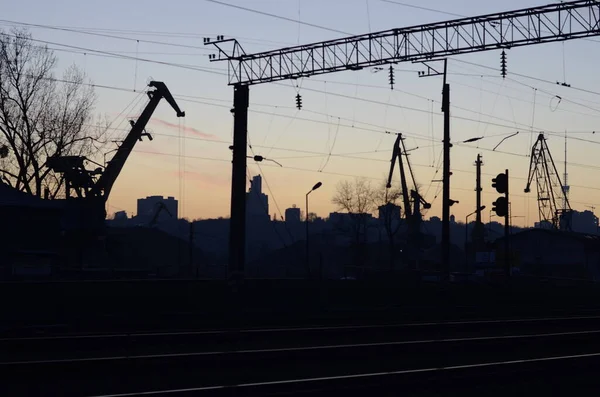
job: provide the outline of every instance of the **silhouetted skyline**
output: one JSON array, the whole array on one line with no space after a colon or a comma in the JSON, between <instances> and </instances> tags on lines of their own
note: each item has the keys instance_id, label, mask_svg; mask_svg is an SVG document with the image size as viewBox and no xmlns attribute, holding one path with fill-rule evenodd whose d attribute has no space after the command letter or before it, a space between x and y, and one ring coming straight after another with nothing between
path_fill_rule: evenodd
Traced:
<instances>
[{"instance_id":1,"label":"silhouetted skyline","mask_svg":"<svg viewBox=\"0 0 600 397\"><path fill-rule=\"evenodd\" d=\"M124 210L134 213L136 199L157 193L178 197L185 218L211 218L229 215L230 172L231 92L222 73L224 65L208 63L209 47L202 47L200 38L221 34L238 39L248 52L338 37L342 34L215 4L187 2L185 15L171 9L142 22L125 16L136 7L119 3L122 11L116 16L109 2L99 8L66 2L60 15L46 10L49 4L37 2L26 10L16 6L6 10L5 20L72 27L75 20L89 19L91 27L126 40L68 31L29 26L36 39L175 64L193 65L206 71L199 72L167 65L104 56L100 53L52 45L59 59L59 71L72 63L79 65L96 84L141 90L148 76L160 76L188 109L187 119L178 124L166 109L159 109L148 127L157 135L155 141L140 143L115 186L108 213ZM384 131L407 132L409 148L420 148L411 153L419 183L429 190L426 198L431 202L437 189L435 170L441 145L440 80L417 78L421 66L408 64L397 66L395 91L389 91L386 73L365 71L302 80L299 90L303 97L303 110L295 114L295 88L271 84L252 92L249 132L254 152L277 160L283 167L265 161L259 166L249 158L250 171L263 174L270 187L265 192L276 199L282 209L301 202L305 188L322 179L325 188L311 199L313 211L322 216L334 210L329 200L338 181L363 175L377 182L384 177L393 139ZM518 224L531 226L538 220L535 195L523 195L532 135L540 131L568 133L572 164L569 169L573 207L580 211L600 206L600 195L592 188L599 165L592 151L595 145L584 140L594 140L594 95L554 84L565 80L574 88L590 87L596 83L594 42L581 40L508 50L508 79L501 80L499 55L495 52L451 58L449 68L452 90L453 140L458 141L481 135L486 139L471 145L455 145L452 152L454 173L452 195L462 203L453 210L459 219L473 210L474 163L477 153L483 153L484 202L489 206L493 200L489 186L492 176L510 166L512 175L513 209ZM321 5L318 10L310 4L270 4L269 12L350 33L360 33L452 18L450 14L470 15L508 10L535 4L511 1L500 4L472 1L456 3L433 1L424 9L370 0L368 16L364 0L345 2L342 10L333 1ZM116 118L138 94L98 88L96 112L121 125L125 120ZM562 173L563 139L549 135L549 145ZM178 36L147 32L150 21L163 32L186 33ZM504 142L497 151L490 151L506 136L517 131L521 134ZM244 6L261 11L266 5L250 1ZM148 42L158 41L200 48L181 48ZM433 202L432 215L441 215L439 202ZM125 116L136 115L139 105L128 108ZM186 145L179 145L181 133Z\"/></svg>"}]
</instances>

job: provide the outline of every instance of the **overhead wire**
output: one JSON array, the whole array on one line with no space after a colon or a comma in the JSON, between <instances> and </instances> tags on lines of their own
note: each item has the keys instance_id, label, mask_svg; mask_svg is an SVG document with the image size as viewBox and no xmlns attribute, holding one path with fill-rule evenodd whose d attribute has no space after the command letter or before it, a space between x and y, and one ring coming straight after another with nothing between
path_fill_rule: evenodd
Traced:
<instances>
[{"instance_id":1,"label":"overhead wire","mask_svg":"<svg viewBox=\"0 0 600 397\"><path fill-rule=\"evenodd\" d=\"M205 0L205 1L236 9L277 19L295 23L323 30L341 34L346 35L353 35L350 33L320 25L312 23L301 21L297 19L290 18L283 16L242 6L221 1L215 0Z\"/></svg>"},{"instance_id":2,"label":"overhead wire","mask_svg":"<svg viewBox=\"0 0 600 397\"><path fill-rule=\"evenodd\" d=\"M590 141L596 143L598 142L592 141ZM135 60L137 57L134 57ZM85 50L85 49L84 48L84 50ZM111 53L111 55L112 55L112 54ZM220 72L220 74L221 74L221 73ZM586 89L586 91L587 91L587 90Z\"/></svg>"},{"instance_id":3,"label":"overhead wire","mask_svg":"<svg viewBox=\"0 0 600 397\"><path fill-rule=\"evenodd\" d=\"M262 168L259 162L255 162L255 164L258 168L261 176L264 180L265 184L270 195L281 218L283 219L283 214L280 208L276 198L268 182L267 177ZM289 229L287 223L284 223L284 226L291 240L291 243L294 244L295 243L295 239L293 235ZM253 156L256 156L250 140L250 135L248 135L248 146L252 152ZM279 235L282 242L287 249L287 245L284 240L279 234L278 230L276 228L274 223L272 223L276 233ZM270 215L267 208L264 209L267 211L267 215L270 219ZM247 167L247 171L249 174L249 170Z\"/></svg>"},{"instance_id":4,"label":"overhead wire","mask_svg":"<svg viewBox=\"0 0 600 397\"><path fill-rule=\"evenodd\" d=\"M205 51L208 52L214 52L215 50L209 47L194 46L175 43L165 42L135 38L112 35L113 34L98 33L87 31L83 29L71 28L42 24L38 24L23 22L0 19L0 23L11 25L23 26L53 30L86 35L90 35L94 36L127 41L143 42L156 45L170 46L174 47L187 48Z\"/></svg>"},{"instance_id":5,"label":"overhead wire","mask_svg":"<svg viewBox=\"0 0 600 397\"><path fill-rule=\"evenodd\" d=\"M379 0L386 3L394 4L410 8L422 10L431 12L441 14L457 17L461 18L466 17L463 15L454 13L440 10L411 4L401 2L393 0Z\"/></svg>"},{"instance_id":6,"label":"overhead wire","mask_svg":"<svg viewBox=\"0 0 600 397\"><path fill-rule=\"evenodd\" d=\"M105 51L96 50L73 46L65 45L68 47L73 47L85 50L92 51L133 60L137 59L144 62L151 62L156 63L193 70L217 74L226 75L226 73L208 69L188 65L184 65L166 62L150 60L137 57L121 56ZM394 107L419 112L428 112L427 110L407 107L398 105L393 105ZM458 116L454 115L453 118L471 122L478 122L478 120L466 117ZM504 128L511 128L513 127L502 124L489 122L486 124ZM352 99L356 99L343 94L329 92L332 95ZM379 101L369 100L365 98L358 98L359 100L378 104L382 104ZM33 39L31 40L35 41L53 44L63 45L59 43L53 43L41 40ZM316 92L323 92L319 90L308 88L303 89ZM490 115L486 115L489 117L499 119L506 121L511 121ZM472 110L463 108L462 110L474 112Z\"/></svg>"},{"instance_id":7,"label":"overhead wire","mask_svg":"<svg viewBox=\"0 0 600 397\"><path fill-rule=\"evenodd\" d=\"M94 84L89 83L90 86L115 90L127 92L133 92L129 89L126 89L119 87ZM229 108L229 106L221 105L205 102L201 102L184 98L181 100L197 103L205 104L213 106L220 106L225 108ZM358 129L360 130L371 131L381 133L386 133L381 131L359 127L348 125L344 125L340 124L340 126ZM570 139L574 139L582 141L596 144L600 143L595 141L587 140L581 138L571 137L567 137ZM320 123L324 123L324 122L317 120L301 118L301 120L312 122ZM53 78L53 80L71 83L71 82L61 79L57 79ZM268 114L274 114L269 112L253 111L257 113ZM497 151L495 153L503 153L513 155L517 154ZM419 139L429 140L429 138L425 138L421 136L418 136ZM290 116L275 114L276 116L283 117L288 117ZM546 133L551 134L551 132L546 131ZM320 112L314 112L318 114Z\"/></svg>"},{"instance_id":8,"label":"overhead wire","mask_svg":"<svg viewBox=\"0 0 600 397\"><path fill-rule=\"evenodd\" d=\"M225 70L181 64L171 62L161 61L138 57L130 56L122 54L118 54L107 51L94 49L68 44L60 43L32 38L28 38L29 41L45 44L80 50L85 51L89 53L93 53L107 55L118 58L149 63L157 64L174 67L190 70L227 76ZM18 37L18 36L0 32L0 35L11 37Z\"/></svg>"}]
</instances>

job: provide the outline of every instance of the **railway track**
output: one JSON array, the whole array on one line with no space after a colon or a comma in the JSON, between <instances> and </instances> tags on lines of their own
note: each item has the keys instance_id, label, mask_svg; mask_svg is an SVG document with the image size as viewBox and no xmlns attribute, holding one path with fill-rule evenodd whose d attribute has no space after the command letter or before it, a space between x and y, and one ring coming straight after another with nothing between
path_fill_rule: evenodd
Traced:
<instances>
[{"instance_id":1,"label":"railway track","mask_svg":"<svg viewBox=\"0 0 600 397\"><path fill-rule=\"evenodd\" d=\"M460 321L340 325L171 331L38 336L0 339L0 375L9 395L74 395L78 396L171 394L184 395L225 395L312 394L348 388L369 391L389 388L424 392L432 387L431 382L466 387L465 378L472 385L504 379L498 386L504 388L515 382L533 382L540 377L553 379L556 372L581 377L600 362L600 315L553 317L468 320ZM583 386L585 377L576 382Z\"/></svg>"}]
</instances>

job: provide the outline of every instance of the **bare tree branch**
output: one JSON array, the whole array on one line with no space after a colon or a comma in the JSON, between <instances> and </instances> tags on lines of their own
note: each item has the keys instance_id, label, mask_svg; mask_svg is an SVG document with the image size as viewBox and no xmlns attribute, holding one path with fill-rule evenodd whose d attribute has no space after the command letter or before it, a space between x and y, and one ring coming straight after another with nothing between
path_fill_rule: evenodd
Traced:
<instances>
[{"instance_id":1,"label":"bare tree branch","mask_svg":"<svg viewBox=\"0 0 600 397\"><path fill-rule=\"evenodd\" d=\"M68 83L58 83L52 73L58 60L52 51L45 47L37 45L31 40L31 35L25 30L15 29L8 34L0 31L0 148L7 147L3 152L1 166L2 175L17 189L41 197L47 189L54 197L61 189L63 181L46 167L47 158L56 155L80 155L94 152L95 143L107 132L98 128L90 128L94 108L95 98L93 88L85 85L85 75L74 66L67 68L63 76Z\"/></svg>"}]
</instances>

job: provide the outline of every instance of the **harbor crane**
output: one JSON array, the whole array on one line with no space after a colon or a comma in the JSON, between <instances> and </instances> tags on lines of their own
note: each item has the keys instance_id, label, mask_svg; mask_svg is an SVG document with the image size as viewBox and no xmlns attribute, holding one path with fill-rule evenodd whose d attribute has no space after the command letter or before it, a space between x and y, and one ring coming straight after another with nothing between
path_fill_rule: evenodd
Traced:
<instances>
[{"instance_id":1,"label":"harbor crane","mask_svg":"<svg viewBox=\"0 0 600 397\"><path fill-rule=\"evenodd\" d=\"M553 229L570 231L572 229L571 225L572 211L565 189L547 144L544 134L539 134L538 138L532 148L529 172L525 193L531 193L531 186L535 179L537 190L537 199L538 203L539 219L542 225ZM558 203L563 203L563 208L560 208Z\"/></svg>"},{"instance_id":2,"label":"harbor crane","mask_svg":"<svg viewBox=\"0 0 600 397\"><path fill-rule=\"evenodd\" d=\"M411 253L415 250L419 251L421 247L421 225L422 221L421 206L425 209L431 209L431 204L426 201L420 193L408 155L402 134L398 134L397 138L394 144L387 184L385 188L391 188L394 169L397 161L399 169L405 219L407 224L407 247ZM409 190L407 180L403 157L405 158L410 175L413 184L413 188Z\"/></svg>"},{"instance_id":3,"label":"harbor crane","mask_svg":"<svg viewBox=\"0 0 600 397\"><path fill-rule=\"evenodd\" d=\"M233 114L234 118L229 269L231 277L243 277L245 264L245 207L249 86L284 80L291 80L336 72L361 70L367 68L404 62L424 62L462 54L496 50L503 51L520 47L596 36L600 36L600 0L576 0L509 11L399 28L249 54L244 51L237 40L219 35L216 39L204 38L204 44L217 46L218 53L210 55L210 61L225 61L228 65L228 82L233 88ZM442 259L447 271L449 264L450 242L450 193L451 175L450 152L450 84L444 79L442 98L444 117L444 149L442 213Z\"/></svg>"},{"instance_id":4,"label":"harbor crane","mask_svg":"<svg viewBox=\"0 0 600 397\"><path fill-rule=\"evenodd\" d=\"M131 122L131 129L116 151L111 160L103 168L100 164L93 170L86 170L85 161L95 163L83 156L55 156L47 159L47 166L54 171L63 175L65 183L67 201L72 198L82 200L86 203L85 207L87 211L93 211L96 215L96 221L104 220L106 216L105 204L118 177L137 142L146 137L152 140L152 136L144 130L147 124L161 100L165 99L175 110L177 117L185 117L185 112L181 111L169 90L163 82L151 81L148 86L155 89L147 91L149 101L137 120ZM75 197L70 196L74 193Z\"/></svg>"}]
</instances>

